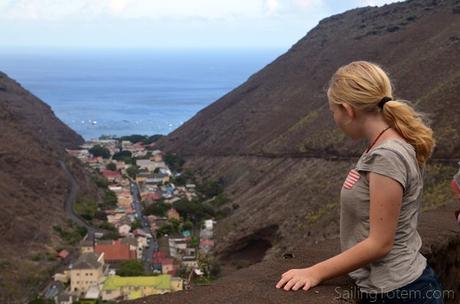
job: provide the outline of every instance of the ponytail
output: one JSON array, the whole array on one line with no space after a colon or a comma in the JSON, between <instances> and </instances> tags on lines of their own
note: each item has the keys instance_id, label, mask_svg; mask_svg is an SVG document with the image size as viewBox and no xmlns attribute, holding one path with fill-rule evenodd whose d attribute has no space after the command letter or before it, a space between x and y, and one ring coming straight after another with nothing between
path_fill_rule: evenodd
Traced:
<instances>
[{"instance_id":1,"label":"ponytail","mask_svg":"<svg viewBox=\"0 0 460 304\"><path fill-rule=\"evenodd\" d=\"M426 114L417 111L410 105L408 101L396 100L388 101L383 107L382 112L384 118L390 125L394 129L409 143L414 147L419 165L423 166L431 155L436 144L433 135L432 129L426 125L424 121L428 121Z\"/></svg>"},{"instance_id":2,"label":"ponytail","mask_svg":"<svg viewBox=\"0 0 460 304\"><path fill-rule=\"evenodd\" d=\"M432 129L425 124L427 118L425 114L416 111L410 102L401 100L391 100L386 102L381 109L380 102L384 96L392 97L392 87L390 79L382 68L377 64L365 61L355 61L338 69L331 79L327 93L329 101L338 104L347 103L357 110L373 113L379 111L381 111L384 118L390 126L394 129L409 143L413 146L416 153L416 157L420 166L424 166L429 157L430 157L435 146L435 142Z\"/></svg>"}]
</instances>

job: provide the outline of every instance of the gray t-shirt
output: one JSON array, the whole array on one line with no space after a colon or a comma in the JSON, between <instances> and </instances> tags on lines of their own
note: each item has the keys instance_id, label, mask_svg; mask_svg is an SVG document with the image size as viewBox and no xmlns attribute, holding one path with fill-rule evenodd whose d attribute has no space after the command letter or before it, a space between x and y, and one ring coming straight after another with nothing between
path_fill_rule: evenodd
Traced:
<instances>
[{"instance_id":1,"label":"gray t-shirt","mask_svg":"<svg viewBox=\"0 0 460 304\"><path fill-rule=\"evenodd\" d=\"M370 204L369 185L366 175L366 170L387 176L399 182L404 188L400 214L397 225L393 247L389 253L380 259L349 273L351 277L363 292L372 293L388 292L401 287L414 281L421 275L426 265L426 258L419 252L422 242L417 230L418 217L421 209L421 198L423 186L423 175L417 162L414 148L408 143L399 139L389 139L372 149L368 153L364 152L354 167L350 170L341 190L340 201L340 232L341 250L345 251L359 242L367 238L369 231L369 208Z\"/></svg>"}]
</instances>

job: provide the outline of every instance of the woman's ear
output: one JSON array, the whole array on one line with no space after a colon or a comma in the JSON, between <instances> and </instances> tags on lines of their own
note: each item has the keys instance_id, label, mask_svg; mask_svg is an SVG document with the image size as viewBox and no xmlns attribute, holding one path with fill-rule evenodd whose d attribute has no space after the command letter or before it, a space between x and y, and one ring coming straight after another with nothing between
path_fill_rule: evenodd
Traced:
<instances>
[{"instance_id":1,"label":"woman's ear","mask_svg":"<svg viewBox=\"0 0 460 304\"><path fill-rule=\"evenodd\" d=\"M342 103L342 105L344 108L347 115L350 119L354 119L356 115L354 110L350 105L346 103Z\"/></svg>"}]
</instances>

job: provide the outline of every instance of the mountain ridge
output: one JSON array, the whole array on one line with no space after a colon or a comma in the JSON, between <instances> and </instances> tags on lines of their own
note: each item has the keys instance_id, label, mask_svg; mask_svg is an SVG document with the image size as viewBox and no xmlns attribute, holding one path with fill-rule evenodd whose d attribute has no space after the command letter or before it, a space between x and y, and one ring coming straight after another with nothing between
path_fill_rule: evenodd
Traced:
<instances>
[{"instance_id":1,"label":"mountain ridge","mask_svg":"<svg viewBox=\"0 0 460 304\"><path fill-rule=\"evenodd\" d=\"M156 143L159 149L184 156L186 168L198 173L201 178L223 180L225 195L230 198L227 208L236 205L230 216L219 221L216 227L216 253L230 275L232 271L270 261L302 243L311 246L338 236L339 191L348 171L364 150L365 143L350 140L336 127L328 108L326 90L330 78L337 68L354 60L367 60L381 64L389 74L394 86L394 98L408 100L420 111L426 113L437 142L432 158L427 162L423 206L425 213L455 202L450 194L449 180L457 170L456 159L460 150L460 113L456 104L460 93L460 62L456 59L460 49L460 17L458 0L437 1L413 0L376 7L358 8L324 19L286 52L252 76L244 83L200 111L188 121ZM254 260L253 249L258 243L261 249Z\"/></svg>"}]
</instances>

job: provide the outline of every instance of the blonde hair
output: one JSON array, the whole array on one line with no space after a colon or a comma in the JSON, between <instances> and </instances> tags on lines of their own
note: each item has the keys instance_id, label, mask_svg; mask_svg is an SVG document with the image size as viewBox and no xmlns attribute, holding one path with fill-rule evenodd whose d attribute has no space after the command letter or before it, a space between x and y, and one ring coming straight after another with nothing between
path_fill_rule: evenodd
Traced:
<instances>
[{"instance_id":1,"label":"blonde hair","mask_svg":"<svg viewBox=\"0 0 460 304\"><path fill-rule=\"evenodd\" d=\"M435 141L432 129L426 125L427 118L426 114L416 111L409 101L403 100L391 100L385 103L382 109L377 106L382 98L386 96L392 98L392 86L389 78L382 68L376 64L365 61L355 61L338 69L331 79L327 93L329 101L338 105L345 103L360 111L367 112L376 112L381 111L386 122L404 138L409 143L414 147L418 163L423 166L431 155L435 145Z\"/></svg>"}]
</instances>

